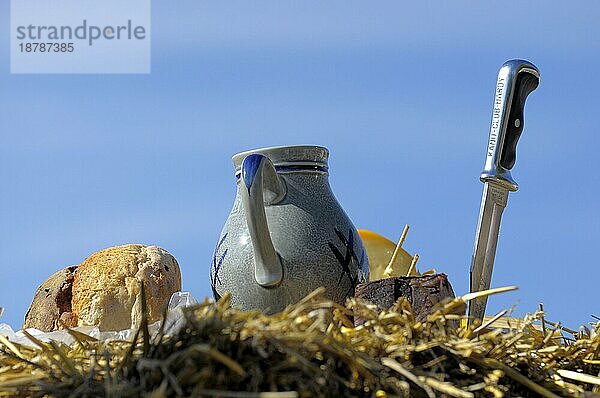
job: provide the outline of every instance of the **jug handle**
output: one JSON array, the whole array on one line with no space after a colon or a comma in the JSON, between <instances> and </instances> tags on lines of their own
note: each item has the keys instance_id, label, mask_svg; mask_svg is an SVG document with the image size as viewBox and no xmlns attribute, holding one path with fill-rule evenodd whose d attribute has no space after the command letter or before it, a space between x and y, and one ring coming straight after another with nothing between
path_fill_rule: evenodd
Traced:
<instances>
[{"instance_id":1,"label":"jug handle","mask_svg":"<svg viewBox=\"0 0 600 398\"><path fill-rule=\"evenodd\" d=\"M243 160L241 170L241 195L247 223L254 251L255 265L255 280L262 287L272 287L278 285L283 280L283 268L280 257L274 247L268 227L264 204L275 204L281 201L286 193L286 188L282 178L278 176L273 164L266 156L259 154L250 154Z\"/></svg>"}]
</instances>

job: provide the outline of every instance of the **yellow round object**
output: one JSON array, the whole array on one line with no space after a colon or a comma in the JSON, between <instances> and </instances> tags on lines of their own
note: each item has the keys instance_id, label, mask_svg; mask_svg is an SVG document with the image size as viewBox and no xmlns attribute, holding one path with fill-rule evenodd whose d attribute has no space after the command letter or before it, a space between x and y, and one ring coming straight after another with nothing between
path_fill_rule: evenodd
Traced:
<instances>
[{"instance_id":1,"label":"yellow round object","mask_svg":"<svg viewBox=\"0 0 600 398\"><path fill-rule=\"evenodd\" d=\"M390 261L396 247L396 243L372 231L362 229L358 231L368 255L370 270L370 281L382 279L385 270ZM394 271L392 276L406 276L412 261L412 256L401 247L392 267ZM416 270L412 270L411 275L417 275Z\"/></svg>"}]
</instances>

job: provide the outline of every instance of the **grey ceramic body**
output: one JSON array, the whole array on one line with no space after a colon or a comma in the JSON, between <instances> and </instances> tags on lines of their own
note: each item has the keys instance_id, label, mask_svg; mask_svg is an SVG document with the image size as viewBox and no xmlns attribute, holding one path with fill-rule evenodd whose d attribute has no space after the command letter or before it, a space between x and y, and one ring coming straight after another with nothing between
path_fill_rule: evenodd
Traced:
<instances>
[{"instance_id":1,"label":"grey ceramic body","mask_svg":"<svg viewBox=\"0 0 600 398\"><path fill-rule=\"evenodd\" d=\"M268 148L246 152L233 157L237 180L237 193L232 210L224 226L215 249L210 275L214 295L217 299L227 291L231 293L233 306L247 310L256 309L269 313L278 312L288 305L296 302L318 287L325 287L327 296L341 304L353 295L356 284L368 281L368 259L361 240L355 228L333 195L328 182L327 160L328 154L326 148L307 146ZM245 185L241 170L244 159L250 154L261 154L270 159L285 187L285 195L278 203L264 205L270 238L280 260L283 276L275 286L265 287L257 282L255 252L247 220L247 202L243 200L244 190L249 188Z\"/></svg>"}]
</instances>

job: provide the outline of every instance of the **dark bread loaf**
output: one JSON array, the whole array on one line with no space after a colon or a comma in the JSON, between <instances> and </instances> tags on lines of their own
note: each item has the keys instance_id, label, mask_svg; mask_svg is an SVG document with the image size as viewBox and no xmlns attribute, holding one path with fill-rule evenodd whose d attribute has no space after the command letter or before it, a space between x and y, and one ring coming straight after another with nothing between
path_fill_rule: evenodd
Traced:
<instances>
[{"instance_id":1,"label":"dark bread loaf","mask_svg":"<svg viewBox=\"0 0 600 398\"><path fill-rule=\"evenodd\" d=\"M381 309L388 309L401 297L406 298L411 305L416 319L422 321L430 314L437 303L447 298L454 298L454 292L445 274L435 274L431 275L419 276L411 277L395 277L382 279L368 282L357 285L355 292L355 297L369 301L376 305ZM356 325L361 325L364 321L358 317L354 319Z\"/></svg>"},{"instance_id":2,"label":"dark bread loaf","mask_svg":"<svg viewBox=\"0 0 600 398\"><path fill-rule=\"evenodd\" d=\"M77 321L72 312L72 286L77 266L71 266L63 269L52 275L40 285L35 294L33 301L26 314L23 328L33 328L47 332L62 329L58 318L63 320L68 326L77 326Z\"/></svg>"}]
</instances>

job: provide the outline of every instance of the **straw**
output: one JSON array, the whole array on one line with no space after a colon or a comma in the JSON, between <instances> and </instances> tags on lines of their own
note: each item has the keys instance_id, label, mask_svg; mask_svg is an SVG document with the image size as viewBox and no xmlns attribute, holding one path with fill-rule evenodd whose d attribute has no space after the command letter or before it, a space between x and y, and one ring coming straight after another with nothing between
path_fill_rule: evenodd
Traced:
<instances>
[{"instance_id":1,"label":"straw","mask_svg":"<svg viewBox=\"0 0 600 398\"><path fill-rule=\"evenodd\" d=\"M129 397L203 396L207 397L274 398L332 396L375 397L427 397L446 396L463 398L485 396L589 397L600 393L600 336L593 330L576 331L546 320L543 311L539 310L522 318L507 318L503 310L476 329L458 326L458 321L466 319L464 314L467 301L485 295L500 294L517 288L513 286L468 294L439 304L424 322L417 321L407 300L400 300L389 310L380 310L372 303L350 299L344 307L327 299L324 289L319 289L280 313L268 315L255 311L241 311L231 307L231 296L226 293L218 303L207 301L183 311L184 327L175 335L162 334L159 338L150 339L142 324L132 342L97 340L73 333L78 339L71 345L55 342L43 342L31 336L37 347L22 346L0 337L0 397L14 396ZM352 326L351 316L359 316L366 322L358 327ZM574 332L563 342L560 334ZM543 322L554 327L543 332Z\"/></svg>"},{"instance_id":2,"label":"straw","mask_svg":"<svg viewBox=\"0 0 600 398\"><path fill-rule=\"evenodd\" d=\"M406 224L401 235L390 260L384 271L383 278L389 278L394 274L393 265L396 260L397 256L398 256L408 232L409 228L409 224Z\"/></svg>"}]
</instances>

